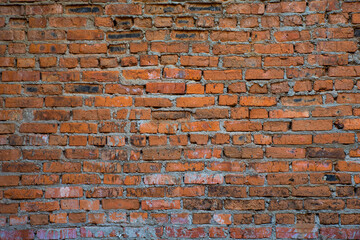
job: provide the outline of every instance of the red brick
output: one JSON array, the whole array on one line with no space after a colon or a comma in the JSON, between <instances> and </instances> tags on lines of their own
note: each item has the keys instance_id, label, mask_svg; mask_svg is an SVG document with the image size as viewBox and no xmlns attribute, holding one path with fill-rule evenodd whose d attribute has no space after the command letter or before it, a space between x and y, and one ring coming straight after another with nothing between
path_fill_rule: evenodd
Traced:
<instances>
[{"instance_id":1,"label":"red brick","mask_svg":"<svg viewBox=\"0 0 360 240\"><path fill-rule=\"evenodd\" d=\"M265 5L261 3L255 3L251 4L243 3L241 4L232 4L228 6L227 5L226 11L227 13L232 14L263 14L265 10Z\"/></svg>"},{"instance_id":2,"label":"red brick","mask_svg":"<svg viewBox=\"0 0 360 240\"><path fill-rule=\"evenodd\" d=\"M303 65L304 63L304 59L301 57L266 57L264 60L264 66L292 66Z\"/></svg>"},{"instance_id":3,"label":"red brick","mask_svg":"<svg viewBox=\"0 0 360 240\"><path fill-rule=\"evenodd\" d=\"M25 38L25 32L21 30L3 30L0 34L0 39L3 41L24 40Z\"/></svg>"},{"instance_id":4,"label":"red brick","mask_svg":"<svg viewBox=\"0 0 360 240\"><path fill-rule=\"evenodd\" d=\"M99 64L99 60L97 58L91 57L83 57L85 58L80 58L80 67L85 68L94 68L98 66Z\"/></svg>"},{"instance_id":5,"label":"red brick","mask_svg":"<svg viewBox=\"0 0 360 240\"><path fill-rule=\"evenodd\" d=\"M331 134L318 134L314 136L314 143L327 144L332 144L336 143L345 144L350 144L355 142L355 135L352 133L335 133Z\"/></svg>"},{"instance_id":6,"label":"red brick","mask_svg":"<svg viewBox=\"0 0 360 240\"><path fill-rule=\"evenodd\" d=\"M200 80L201 78L201 72L200 70L186 69L168 68L164 68L163 73L163 77L169 79L177 79L196 80Z\"/></svg>"},{"instance_id":7,"label":"red brick","mask_svg":"<svg viewBox=\"0 0 360 240\"><path fill-rule=\"evenodd\" d=\"M110 4L105 7L105 13L108 15L140 15L142 12L141 5L135 4Z\"/></svg>"},{"instance_id":8,"label":"red brick","mask_svg":"<svg viewBox=\"0 0 360 240\"><path fill-rule=\"evenodd\" d=\"M273 143L277 145L304 145L311 144L312 142L312 135L275 135L273 138Z\"/></svg>"},{"instance_id":9,"label":"red brick","mask_svg":"<svg viewBox=\"0 0 360 240\"><path fill-rule=\"evenodd\" d=\"M204 228L199 227L195 228L174 227L173 227L167 227L165 228L165 232L169 237L176 238L204 238L206 235Z\"/></svg>"},{"instance_id":10,"label":"red brick","mask_svg":"<svg viewBox=\"0 0 360 240\"><path fill-rule=\"evenodd\" d=\"M229 114L227 109L213 108L209 109L200 109L196 110L195 114L193 114L194 118L197 119L219 119L228 118Z\"/></svg>"},{"instance_id":11,"label":"red brick","mask_svg":"<svg viewBox=\"0 0 360 240\"><path fill-rule=\"evenodd\" d=\"M4 230L0 232L2 235L9 239L33 239L35 238L35 234L34 230Z\"/></svg>"},{"instance_id":12,"label":"red brick","mask_svg":"<svg viewBox=\"0 0 360 240\"><path fill-rule=\"evenodd\" d=\"M30 30L27 35L28 39L28 40L33 41L55 40L65 40L65 31L61 30Z\"/></svg>"},{"instance_id":13,"label":"red brick","mask_svg":"<svg viewBox=\"0 0 360 240\"><path fill-rule=\"evenodd\" d=\"M146 86L146 92L153 93L176 94L184 94L185 92L185 83L147 83Z\"/></svg>"},{"instance_id":14,"label":"red brick","mask_svg":"<svg viewBox=\"0 0 360 240\"><path fill-rule=\"evenodd\" d=\"M190 122L188 123L184 123L182 126L182 131L185 132L190 132L207 131L220 131L219 122Z\"/></svg>"},{"instance_id":15,"label":"red brick","mask_svg":"<svg viewBox=\"0 0 360 240\"><path fill-rule=\"evenodd\" d=\"M331 171L332 169L332 163L328 161L294 161L292 165L294 171L298 172L299 171L303 172L314 171Z\"/></svg>"},{"instance_id":16,"label":"red brick","mask_svg":"<svg viewBox=\"0 0 360 240\"><path fill-rule=\"evenodd\" d=\"M281 43L277 43L279 44L254 44L254 49L256 53L263 54L290 54L294 53L294 46L291 44Z\"/></svg>"},{"instance_id":17,"label":"red brick","mask_svg":"<svg viewBox=\"0 0 360 240\"><path fill-rule=\"evenodd\" d=\"M8 134L15 133L15 126L14 124L6 123L2 123L4 124L0 124L0 133L3 134Z\"/></svg>"},{"instance_id":18,"label":"red brick","mask_svg":"<svg viewBox=\"0 0 360 240\"><path fill-rule=\"evenodd\" d=\"M279 159L286 158L305 158L305 149L301 148L294 148L276 147L270 147L266 148L266 156L270 158L281 158Z\"/></svg>"},{"instance_id":19,"label":"red brick","mask_svg":"<svg viewBox=\"0 0 360 240\"><path fill-rule=\"evenodd\" d=\"M106 93L113 94L117 93L120 94L126 94L137 95L141 95L143 91L143 86L137 85L131 86L119 84L106 84L105 91Z\"/></svg>"},{"instance_id":20,"label":"red brick","mask_svg":"<svg viewBox=\"0 0 360 240\"><path fill-rule=\"evenodd\" d=\"M273 185L297 185L304 184L308 183L308 175L306 174L280 173L281 174L276 173L274 174L268 174L267 177L268 184Z\"/></svg>"},{"instance_id":21,"label":"red brick","mask_svg":"<svg viewBox=\"0 0 360 240\"><path fill-rule=\"evenodd\" d=\"M223 176L219 175L220 174L209 175L192 173L190 174L185 174L184 183L187 184L220 184L224 182Z\"/></svg>"},{"instance_id":22,"label":"red brick","mask_svg":"<svg viewBox=\"0 0 360 240\"><path fill-rule=\"evenodd\" d=\"M111 198L118 197L123 195L123 189L120 187L95 187L87 191L86 192L86 197L89 198Z\"/></svg>"},{"instance_id":23,"label":"red brick","mask_svg":"<svg viewBox=\"0 0 360 240\"><path fill-rule=\"evenodd\" d=\"M188 52L189 46L188 48L188 44L184 43L169 43L159 42L155 42L151 44L151 50L155 52L166 53L175 53Z\"/></svg>"},{"instance_id":24,"label":"red brick","mask_svg":"<svg viewBox=\"0 0 360 240\"><path fill-rule=\"evenodd\" d=\"M216 223L224 225L224 224L226 225L230 225L231 223L231 214L214 214L213 218Z\"/></svg>"},{"instance_id":25,"label":"red brick","mask_svg":"<svg viewBox=\"0 0 360 240\"><path fill-rule=\"evenodd\" d=\"M75 149L66 149L65 152L65 157L71 159L95 159L99 157L98 149L83 149L77 148Z\"/></svg>"},{"instance_id":26,"label":"red brick","mask_svg":"<svg viewBox=\"0 0 360 240\"><path fill-rule=\"evenodd\" d=\"M102 97L99 96L95 97L95 106L102 107L100 106L107 107L124 107L131 106L132 104L132 98L130 97L121 97L123 96L116 97L110 98L112 97Z\"/></svg>"},{"instance_id":27,"label":"red brick","mask_svg":"<svg viewBox=\"0 0 360 240\"><path fill-rule=\"evenodd\" d=\"M80 172L81 168L81 163L72 163L66 162L62 163L58 162L54 162L50 163L44 163L43 168L45 173L46 172Z\"/></svg>"},{"instance_id":28,"label":"red brick","mask_svg":"<svg viewBox=\"0 0 360 240\"><path fill-rule=\"evenodd\" d=\"M359 3L357 2L347 2L349 3L344 3L343 7L343 11L346 12L351 12L355 9L358 9L359 5Z\"/></svg>"},{"instance_id":29,"label":"red brick","mask_svg":"<svg viewBox=\"0 0 360 240\"><path fill-rule=\"evenodd\" d=\"M299 41L310 40L310 32L308 31L277 31L279 32L275 32L274 35L275 39L279 42L295 41Z\"/></svg>"},{"instance_id":30,"label":"red brick","mask_svg":"<svg viewBox=\"0 0 360 240\"><path fill-rule=\"evenodd\" d=\"M241 96L240 99L240 105L247 106L264 106L269 107L267 106L272 106L276 105L276 101L275 97L265 97L247 96Z\"/></svg>"},{"instance_id":31,"label":"red brick","mask_svg":"<svg viewBox=\"0 0 360 240\"><path fill-rule=\"evenodd\" d=\"M8 84L1 84L0 87L0 93L3 94L12 94L10 95L15 94L13 95L17 94L20 94L21 90L21 86L20 85Z\"/></svg>"},{"instance_id":32,"label":"red brick","mask_svg":"<svg viewBox=\"0 0 360 240\"><path fill-rule=\"evenodd\" d=\"M165 40L165 38L169 35L169 31L167 30L148 30L145 35L146 39L150 41L157 40Z\"/></svg>"},{"instance_id":33,"label":"red brick","mask_svg":"<svg viewBox=\"0 0 360 240\"><path fill-rule=\"evenodd\" d=\"M62 177L62 183L67 184L100 184L101 182L101 181L98 175L90 174L64 174Z\"/></svg>"},{"instance_id":34,"label":"red brick","mask_svg":"<svg viewBox=\"0 0 360 240\"><path fill-rule=\"evenodd\" d=\"M139 70L123 70L123 74L122 74L125 79L141 79L145 80L156 79L160 79L160 69L143 69Z\"/></svg>"},{"instance_id":35,"label":"red brick","mask_svg":"<svg viewBox=\"0 0 360 240\"><path fill-rule=\"evenodd\" d=\"M28 217L26 216L19 216L21 217L14 216L10 216L10 225L23 225L27 224L28 220Z\"/></svg>"},{"instance_id":36,"label":"red brick","mask_svg":"<svg viewBox=\"0 0 360 240\"><path fill-rule=\"evenodd\" d=\"M232 68L249 67L260 67L261 63L261 59L258 57L250 57L246 58L242 57L233 56L229 57L224 57L223 60L223 66L227 68Z\"/></svg>"},{"instance_id":37,"label":"red brick","mask_svg":"<svg viewBox=\"0 0 360 240\"><path fill-rule=\"evenodd\" d=\"M338 228L333 227L329 228L320 228L320 235L328 238L347 239L355 239L359 237L360 237L360 233L359 229L353 228Z\"/></svg>"},{"instance_id":38,"label":"red brick","mask_svg":"<svg viewBox=\"0 0 360 240\"><path fill-rule=\"evenodd\" d=\"M177 176L171 175L157 174L159 175L149 175L144 177L144 184L149 185L177 185L180 183L180 179Z\"/></svg>"},{"instance_id":39,"label":"red brick","mask_svg":"<svg viewBox=\"0 0 360 240\"><path fill-rule=\"evenodd\" d=\"M306 74L307 75L312 75L320 77L325 75L325 73L323 69L319 68L312 69L308 68L299 69L291 68L292 69L287 69L287 77L290 78L304 78Z\"/></svg>"},{"instance_id":40,"label":"red brick","mask_svg":"<svg viewBox=\"0 0 360 240\"><path fill-rule=\"evenodd\" d=\"M43 106L43 98L31 97L17 97L15 98L7 98L5 101L5 107L12 108L39 108Z\"/></svg>"},{"instance_id":41,"label":"red brick","mask_svg":"<svg viewBox=\"0 0 360 240\"><path fill-rule=\"evenodd\" d=\"M159 149L153 148L143 149L143 159L146 160L175 160L180 159L181 155L181 149L175 150L177 149L170 150L172 149L165 149L157 148Z\"/></svg>"},{"instance_id":42,"label":"red brick","mask_svg":"<svg viewBox=\"0 0 360 240\"><path fill-rule=\"evenodd\" d=\"M132 188L128 188L127 191L128 191L127 196L132 197L153 197L151 198L158 197L164 197L164 188L152 187L148 187L146 188L136 188L138 189Z\"/></svg>"},{"instance_id":43,"label":"red brick","mask_svg":"<svg viewBox=\"0 0 360 240\"><path fill-rule=\"evenodd\" d=\"M266 12L273 13L284 13L289 12L300 13L305 11L306 6L306 2L283 2L279 3L274 3L268 4L266 8Z\"/></svg>"},{"instance_id":44,"label":"red brick","mask_svg":"<svg viewBox=\"0 0 360 240\"><path fill-rule=\"evenodd\" d=\"M167 189L167 195L170 197L182 197L182 196L186 197L190 197L203 196L205 193L205 187L203 186L193 186L191 187L172 187Z\"/></svg>"},{"instance_id":45,"label":"red brick","mask_svg":"<svg viewBox=\"0 0 360 240\"><path fill-rule=\"evenodd\" d=\"M249 33L247 32L226 31L225 31L213 31L211 34L210 38L214 41L218 41L227 42L227 41L234 42L246 42L249 37Z\"/></svg>"},{"instance_id":46,"label":"red brick","mask_svg":"<svg viewBox=\"0 0 360 240\"><path fill-rule=\"evenodd\" d=\"M298 237L303 238L317 238L318 236L318 228L311 226L313 225L309 225L303 224L305 225L300 225L300 226L296 228L282 227L276 227L276 237L279 238L294 238Z\"/></svg>"},{"instance_id":47,"label":"red brick","mask_svg":"<svg viewBox=\"0 0 360 240\"><path fill-rule=\"evenodd\" d=\"M32 5L26 6L25 10L27 15L36 15L53 14L57 14L61 13L63 9L61 5L57 4L50 4L46 5Z\"/></svg>"},{"instance_id":48,"label":"red brick","mask_svg":"<svg viewBox=\"0 0 360 240\"><path fill-rule=\"evenodd\" d=\"M19 204L17 203L12 203L8 204L4 203L0 203L0 213L5 214L14 214L15 212L15 215L18 211Z\"/></svg>"},{"instance_id":49,"label":"red brick","mask_svg":"<svg viewBox=\"0 0 360 240\"><path fill-rule=\"evenodd\" d=\"M19 185L19 176L0 176L0 186L4 187L5 186L15 186Z\"/></svg>"},{"instance_id":50,"label":"red brick","mask_svg":"<svg viewBox=\"0 0 360 240\"><path fill-rule=\"evenodd\" d=\"M225 129L230 132L245 131L257 131L262 130L262 125L260 122L244 121L226 121L224 124Z\"/></svg>"},{"instance_id":51,"label":"red brick","mask_svg":"<svg viewBox=\"0 0 360 240\"><path fill-rule=\"evenodd\" d=\"M75 198L82 197L83 195L83 189L80 187L62 187L58 188L50 188L46 189L45 194L45 198Z\"/></svg>"},{"instance_id":52,"label":"red brick","mask_svg":"<svg viewBox=\"0 0 360 240\"><path fill-rule=\"evenodd\" d=\"M315 108L312 112L312 116L317 117L337 116L343 116L352 115L352 107L350 106L335 106L333 107L319 107Z\"/></svg>"},{"instance_id":53,"label":"red brick","mask_svg":"<svg viewBox=\"0 0 360 240\"><path fill-rule=\"evenodd\" d=\"M225 70L219 71L221 70L205 70L203 74L204 74L204 79L207 80L235 80L242 79L242 70Z\"/></svg>"},{"instance_id":54,"label":"red brick","mask_svg":"<svg viewBox=\"0 0 360 240\"><path fill-rule=\"evenodd\" d=\"M58 160L61 158L62 152L60 149L34 149L32 150L23 150L23 157L24 159L35 160Z\"/></svg>"},{"instance_id":55,"label":"red brick","mask_svg":"<svg viewBox=\"0 0 360 240\"><path fill-rule=\"evenodd\" d=\"M333 124L331 120L293 120L292 125L293 132L294 131L322 131L331 130L333 126L332 127Z\"/></svg>"},{"instance_id":56,"label":"red brick","mask_svg":"<svg viewBox=\"0 0 360 240\"><path fill-rule=\"evenodd\" d=\"M49 20L49 25L52 27L74 27L85 27L86 25L86 18L78 17L64 18L66 17L50 17Z\"/></svg>"},{"instance_id":57,"label":"red brick","mask_svg":"<svg viewBox=\"0 0 360 240\"><path fill-rule=\"evenodd\" d=\"M66 44L59 44L47 43L35 44L31 43L29 47L29 53L33 53L38 54L42 53L47 54L62 54L66 52L67 48Z\"/></svg>"},{"instance_id":58,"label":"red brick","mask_svg":"<svg viewBox=\"0 0 360 240\"><path fill-rule=\"evenodd\" d=\"M141 55L140 58L140 66L154 66L158 65L158 56L154 55Z\"/></svg>"},{"instance_id":59,"label":"red brick","mask_svg":"<svg viewBox=\"0 0 360 240\"><path fill-rule=\"evenodd\" d=\"M121 165L117 163L103 162L89 162L87 161L83 163L83 171L88 172L92 172L109 173L116 173L121 172Z\"/></svg>"},{"instance_id":60,"label":"red brick","mask_svg":"<svg viewBox=\"0 0 360 240\"><path fill-rule=\"evenodd\" d=\"M225 200L224 207L229 210L243 210L241 211L248 210L261 210L265 209L265 204L264 200Z\"/></svg>"},{"instance_id":61,"label":"red brick","mask_svg":"<svg viewBox=\"0 0 360 240\"><path fill-rule=\"evenodd\" d=\"M21 178L22 185L53 185L59 183L59 176L57 175L23 175Z\"/></svg>"},{"instance_id":62,"label":"red brick","mask_svg":"<svg viewBox=\"0 0 360 240\"><path fill-rule=\"evenodd\" d=\"M176 209L180 209L180 200L145 200L141 202L141 206L143 210L163 210Z\"/></svg>"},{"instance_id":63,"label":"red brick","mask_svg":"<svg viewBox=\"0 0 360 240\"><path fill-rule=\"evenodd\" d=\"M45 105L48 107L72 107L81 106L82 104L82 97L69 97L66 96L62 97L46 97L45 100Z\"/></svg>"},{"instance_id":64,"label":"red brick","mask_svg":"<svg viewBox=\"0 0 360 240\"><path fill-rule=\"evenodd\" d=\"M102 30L68 30L67 33L67 39L70 40L103 40L104 38L104 34Z\"/></svg>"},{"instance_id":65,"label":"red brick","mask_svg":"<svg viewBox=\"0 0 360 240\"><path fill-rule=\"evenodd\" d=\"M233 106L237 104L238 100L238 97L235 95L220 95L219 98L219 105Z\"/></svg>"},{"instance_id":66,"label":"red brick","mask_svg":"<svg viewBox=\"0 0 360 240\"><path fill-rule=\"evenodd\" d=\"M108 109L101 109L97 110L87 110L89 111L83 110L73 110L73 120L106 120L111 118L110 110Z\"/></svg>"},{"instance_id":67,"label":"red brick","mask_svg":"<svg viewBox=\"0 0 360 240\"><path fill-rule=\"evenodd\" d=\"M304 197L329 197L331 194L329 187L325 186L313 187L305 187L299 186L301 187L293 188L292 193L293 196Z\"/></svg>"},{"instance_id":68,"label":"red brick","mask_svg":"<svg viewBox=\"0 0 360 240\"><path fill-rule=\"evenodd\" d=\"M56 124L35 123L34 123L25 123L21 125L19 130L20 132L29 133L56 133L57 131L58 125Z\"/></svg>"},{"instance_id":69,"label":"red brick","mask_svg":"<svg viewBox=\"0 0 360 240\"><path fill-rule=\"evenodd\" d=\"M97 124L91 123L62 123L60 126L60 132L65 133L97 133Z\"/></svg>"},{"instance_id":70,"label":"red brick","mask_svg":"<svg viewBox=\"0 0 360 240\"><path fill-rule=\"evenodd\" d=\"M218 63L218 57L212 57L194 56L181 56L180 58L180 62L182 66L190 66L207 67L216 67Z\"/></svg>"},{"instance_id":71,"label":"red brick","mask_svg":"<svg viewBox=\"0 0 360 240\"><path fill-rule=\"evenodd\" d=\"M251 48L250 49L250 45L240 44L231 45L223 44L215 44L213 48L213 53L217 55L236 54L241 54L250 52Z\"/></svg>"},{"instance_id":72,"label":"red brick","mask_svg":"<svg viewBox=\"0 0 360 240\"><path fill-rule=\"evenodd\" d=\"M269 172L288 172L289 170L289 164L286 162L267 162L263 163L252 163L249 167L260 173Z\"/></svg>"},{"instance_id":73,"label":"red brick","mask_svg":"<svg viewBox=\"0 0 360 240\"><path fill-rule=\"evenodd\" d=\"M330 66L328 75L332 77L353 77L360 76L360 67L358 66L337 66L335 67L331 67Z\"/></svg>"},{"instance_id":74,"label":"red brick","mask_svg":"<svg viewBox=\"0 0 360 240\"><path fill-rule=\"evenodd\" d=\"M244 119L249 118L249 109L246 107L239 107L237 108L232 108L231 111L231 118L234 119Z\"/></svg>"},{"instance_id":75,"label":"red brick","mask_svg":"<svg viewBox=\"0 0 360 240\"><path fill-rule=\"evenodd\" d=\"M330 42L318 42L317 47L318 51L331 52L353 52L357 50L356 44L354 42L346 41L332 41L334 42L328 41Z\"/></svg>"},{"instance_id":76,"label":"red brick","mask_svg":"<svg viewBox=\"0 0 360 240\"><path fill-rule=\"evenodd\" d=\"M295 110L290 109L284 110L276 109L278 110L273 110L269 112L270 119L271 118L306 118L310 116L309 111L305 110L301 110L293 109Z\"/></svg>"},{"instance_id":77,"label":"red brick","mask_svg":"<svg viewBox=\"0 0 360 240\"><path fill-rule=\"evenodd\" d=\"M254 135L254 143L257 144L263 145L267 145L272 143L272 137L268 135L264 135L256 134L258 135ZM233 143L237 144L236 142Z\"/></svg>"},{"instance_id":78,"label":"red brick","mask_svg":"<svg viewBox=\"0 0 360 240\"><path fill-rule=\"evenodd\" d=\"M157 146L166 145L167 143L167 136L149 136L149 145L152 146Z\"/></svg>"},{"instance_id":79,"label":"red brick","mask_svg":"<svg viewBox=\"0 0 360 240\"><path fill-rule=\"evenodd\" d=\"M253 80L257 79L261 80L272 79L282 79L284 75L284 73L282 70L274 69L263 70L261 69L249 69L246 71L245 78L247 80Z\"/></svg>"},{"instance_id":80,"label":"red brick","mask_svg":"<svg viewBox=\"0 0 360 240\"><path fill-rule=\"evenodd\" d=\"M178 98L177 99L177 104L176 102L177 107L191 108L202 107L210 106L215 104L215 98L213 97L180 97Z\"/></svg>"},{"instance_id":81,"label":"red brick","mask_svg":"<svg viewBox=\"0 0 360 240\"><path fill-rule=\"evenodd\" d=\"M202 163L184 162L186 163L167 163L166 166L166 171L172 172L177 171L181 172L182 171L200 171L204 169L204 164Z\"/></svg>"},{"instance_id":82,"label":"red brick","mask_svg":"<svg viewBox=\"0 0 360 240\"><path fill-rule=\"evenodd\" d=\"M259 118L260 119L268 118L268 113L266 109L252 109L250 112L250 118L255 119Z\"/></svg>"},{"instance_id":83,"label":"red brick","mask_svg":"<svg viewBox=\"0 0 360 240\"><path fill-rule=\"evenodd\" d=\"M42 190L34 189L13 189L9 190L5 190L4 192L4 196L5 198L14 199L31 199L42 198L43 194L43 192Z\"/></svg>"},{"instance_id":84,"label":"red brick","mask_svg":"<svg viewBox=\"0 0 360 240\"><path fill-rule=\"evenodd\" d=\"M192 41L203 41L207 39L208 39L208 34L206 31L202 31L184 30L173 30L170 35L170 38L173 40Z\"/></svg>"},{"instance_id":85,"label":"red brick","mask_svg":"<svg viewBox=\"0 0 360 240\"><path fill-rule=\"evenodd\" d=\"M39 172L40 168L36 164L32 163L15 163L11 162L13 163L3 163L3 172Z\"/></svg>"}]
</instances>

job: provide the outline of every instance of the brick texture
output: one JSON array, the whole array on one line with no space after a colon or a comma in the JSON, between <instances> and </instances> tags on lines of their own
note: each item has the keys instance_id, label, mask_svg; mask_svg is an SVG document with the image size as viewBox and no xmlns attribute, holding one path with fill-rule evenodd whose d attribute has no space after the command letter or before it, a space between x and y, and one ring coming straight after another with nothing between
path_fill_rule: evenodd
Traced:
<instances>
[{"instance_id":1,"label":"brick texture","mask_svg":"<svg viewBox=\"0 0 360 240\"><path fill-rule=\"evenodd\" d=\"M246 0L242 1L180 0L76 0L68 1L0 0L0 239L217 239L360 239L360 62L360 2L356 0Z\"/></svg>"}]
</instances>

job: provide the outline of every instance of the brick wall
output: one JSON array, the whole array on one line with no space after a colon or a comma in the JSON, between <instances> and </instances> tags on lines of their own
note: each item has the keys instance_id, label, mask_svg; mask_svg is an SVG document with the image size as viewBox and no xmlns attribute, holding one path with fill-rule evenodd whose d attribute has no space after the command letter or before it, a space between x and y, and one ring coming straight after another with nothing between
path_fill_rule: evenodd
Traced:
<instances>
[{"instance_id":1,"label":"brick wall","mask_svg":"<svg viewBox=\"0 0 360 240\"><path fill-rule=\"evenodd\" d=\"M57 239L104 238L108 239L257 238L360 239L360 151L358 147L360 116L360 2L355 0L253 1L114 0L68 1L0 0L0 108L0 239Z\"/></svg>"}]
</instances>

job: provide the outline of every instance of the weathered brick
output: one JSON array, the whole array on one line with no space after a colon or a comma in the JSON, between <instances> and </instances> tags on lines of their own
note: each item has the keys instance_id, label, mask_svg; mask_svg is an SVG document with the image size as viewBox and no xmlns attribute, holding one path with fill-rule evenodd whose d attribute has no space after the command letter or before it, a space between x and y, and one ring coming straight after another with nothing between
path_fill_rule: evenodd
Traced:
<instances>
[{"instance_id":1,"label":"weathered brick","mask_svg":"<svg viewBox=\"0 0 360 240\"><path fill-rule=\"evenodd\" d=\"M163 71L163 77L169 79L177 79L196 80L200 80L201 78L201 72L200 70L188 69L167 68L166 67Z\"/></svg>"},{"instance_id":2,"label":"weathered brick","mask_svg":"<svg viewBox=\"0 0 360 240\"><path fill-rule=\"evenodd\" d=\"M207 70L203 73L205 81L206 80L238 80L242 79L242 70L221 70L223 71L217 70Z\"/></svg>"},{"instance_id":3,"label":"weathered brick","mask_svg":"<svg viewBox=\"0 0 360 240\"><path fill-rule=\"evenodd\" d=\"M360 15L358 1L331 0L291 1L169 1L124 0L112 1L37 3L32 0L1 0L0 65L3 69L0 75L0 168L3 173L0 177L0 214L0 239L73 239L82 238L181 239L185 238L208 239L239 239L304 238L358 239L360 164L360 149L357 145L360 126L360 109L358 47Z\"/></svg>"},{"instance_id":4,"label":"weathered brick","mask_svg":"<svg viewBox=\"0 0 360 240\"><path fill-rule=\"evenodd\" d=\"M110 4L112 5L107 5L105 8L105 13L109 15L139 15L142 13L141 6L142 5L136 4Z\"/></svg>"},{"instance_id":5,"label":"weathered brick","mask_svg":"<svg viewBox=\"0 0 360 240\"><path fill-rule=\"evenodd\" d=\"M213 97L179 97L181 98L177 98L177 102L176 103L177 107L190 108L203 107L210 106L215 104L215 98Z\"/></svg>"},{"instance_id":6,"label":"weathered brick","mask_svg":"<svg viewBox=\"0 0 360 240\"><path fill-rule=\"evenodd\" d=\"M146 92L153 93L176 94L184 94L185 92L185 83L147 83L146 86Z\"/></svg>"},{"instance_id":7,"label":"weathered brick","mask_svg":"<svg viewBox=\"0 0 360 240\"><path fill-rule=\"evenodd\" d=\"M103 40L104 38L104 34L102 30L69 30L67 33L67 39L70 40Z\"/></svg>"},{"instance_id":8,"label":"weathered brick","mask_svg":"<svg viewBox=\"0 0 360 240\"><path fill-rule=\"evenodd\" d=\"M261 69L248 69L245 74L245 79L248 80L253 80L257 79L261 80L272 79L282 79L284 75L284 73L282 70L274 69L263 70Z\"/></svg>"}]
</instances>

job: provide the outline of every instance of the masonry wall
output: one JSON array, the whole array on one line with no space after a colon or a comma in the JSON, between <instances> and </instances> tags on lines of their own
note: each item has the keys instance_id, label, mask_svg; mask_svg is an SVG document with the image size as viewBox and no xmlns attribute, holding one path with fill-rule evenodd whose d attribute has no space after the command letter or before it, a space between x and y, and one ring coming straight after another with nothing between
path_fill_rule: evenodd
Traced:
<instances>
[{"instance_id":1,"label":"masonry wall","mask_svg":"<svg viewBox=\"0 0 360 240\"><path fill-rule=\"evenodd\" d=\"M189 238L240 239L360 239L360 150L358 146L360 123L360 51L360 2L336 0L296 1L190 1L174 0L64 1L0 0L0 70L0 239L185 239Z\"/></svg>"}]
</instances>

